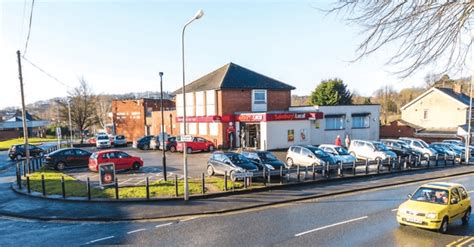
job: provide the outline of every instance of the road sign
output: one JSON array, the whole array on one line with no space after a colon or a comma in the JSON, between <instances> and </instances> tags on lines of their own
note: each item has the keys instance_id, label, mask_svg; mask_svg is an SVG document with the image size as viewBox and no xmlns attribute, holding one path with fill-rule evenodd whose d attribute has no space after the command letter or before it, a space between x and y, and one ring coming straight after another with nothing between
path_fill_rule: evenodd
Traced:
<instances>
[{"instance_id":1,"label":"road sign","mask_svg":"<svg viewBox=\"0 0 474 247\"><path fill-rule=\"evenodd\" d=\"M253 173L251 172L238 172L240 173L235 173L234 176L236 178L240 178L253 177Z\"/></svg>"},{"instance_id":2,"label":"road sign","mask_svg":"<svg viewBox=\"0 0 474 247\"><path fill-rule=\"evenodd\" d=\"M113 163L101 163L103 164L99 164L99 172L100 186L105 186L114 185L115 183L115 164Z\"/></svg>"},{"instance_id":3,"label":"road sign","mask_svg":"<svg viewBox=\"0 0 474 247\"><path fill-rule=\"evenodd\" d=\"M180 141L186 142L190 142L194 139L193 138L191 135L181 135L180 137Z\"/></svg>"}]
</instances>

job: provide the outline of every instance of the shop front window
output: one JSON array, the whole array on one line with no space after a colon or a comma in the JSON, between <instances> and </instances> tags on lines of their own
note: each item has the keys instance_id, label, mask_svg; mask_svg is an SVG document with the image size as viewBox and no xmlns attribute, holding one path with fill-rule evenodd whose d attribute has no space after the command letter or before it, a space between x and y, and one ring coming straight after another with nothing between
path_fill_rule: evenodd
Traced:
<instances>
[{"instance_id":1,"label":"shop front window","mask_svg":"<svg viewBox=\"0 0 474 247\"><path fill-rule=\"evenodd\" d=\"M370 126L370 116L366 114L367 115L352 115L352 128L369 128Z\"/></svg>"},{"instance_id":2,"label":"shop front window","mask_svg":"<svg viewBox=\"0 0 474 247\"><path fill-rule=\"evenodd\" d=\"M338 115L336 116L326 116L325 121L325 129L328 130L340 130L345 128L344 125L344 115Z\"/></svg>"}]
</instances>

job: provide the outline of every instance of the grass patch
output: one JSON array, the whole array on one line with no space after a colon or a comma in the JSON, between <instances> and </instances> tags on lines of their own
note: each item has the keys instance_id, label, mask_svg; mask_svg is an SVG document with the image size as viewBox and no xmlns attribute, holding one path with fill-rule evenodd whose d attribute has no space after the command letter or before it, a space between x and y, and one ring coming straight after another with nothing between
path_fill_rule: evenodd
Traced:
<instances>
[{"instance_id":1,"label":"grass patch","mask_svg":"<svg viewBox=\"0 0 474 247\"><path fill-rule=\"evenodd\" d=\"M0 142L0 149L7 149L16 144L22 144L24 143L24 139L22 138L18 138L16 139L11 139L3 141ZM49 137L47 138L29 138L29 143L32 144L39 144L45 142L58 141L56 140L58 139Z\"/></svg>"},{"instance_id":2,"label":"grass patch","mask_svg":"<svg viewBox=\"0 0 474 247\"><path fill-rule=\"evenodd\" d=\"M61 177L64 177L66 194L67 197L87 197L87 187L85 182L79 181L68 175L58 171L43 169L29 175L30 181L30 187L32 191L38 192L42 193L42 188L41 177L44 176L45 183L45 187L47 195L62 195L61 181ZM159 181L150 183L149 189L150 191L150 198L165 197L172 197L176 196L175 180L169 180L167 181ZM135 186L133 187L119 187L119 197L123 199L128 198L146 198L146 186ZM205 177L206 193L219 192L224 191L224 179L220 177ZM107 198L111 199L115 198L115 188L111 187L103 189L91 187L91 194L92 198ZM189 179L189 190L191 195L202 194L201 179ZM234 189L241 189L245 187L242 181L232 183L229 178L227 187L230 191L234 185ZM184 180L178 180L178 196L183 196L184 192ZM251 187L260 187L264 184L254 182ZM22 177L24 186L26 187L26 179Z\"/></svg>"}]
</instances>

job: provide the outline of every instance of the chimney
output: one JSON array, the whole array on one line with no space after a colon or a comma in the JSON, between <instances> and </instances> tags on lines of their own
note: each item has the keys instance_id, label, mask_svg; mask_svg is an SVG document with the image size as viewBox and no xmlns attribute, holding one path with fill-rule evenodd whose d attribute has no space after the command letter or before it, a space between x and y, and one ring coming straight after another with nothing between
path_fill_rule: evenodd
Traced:
<instances>
[{"instance_id":1,"label":"chimney","mask_svg":"<svg viewBox=\"0 0 474 247\"><path fill-rule=\"evenodd\" d=\"M453 85L453 91L459 94L463 93L462 92L462 85L457 83Z\"/></svg>"}]
</instances>

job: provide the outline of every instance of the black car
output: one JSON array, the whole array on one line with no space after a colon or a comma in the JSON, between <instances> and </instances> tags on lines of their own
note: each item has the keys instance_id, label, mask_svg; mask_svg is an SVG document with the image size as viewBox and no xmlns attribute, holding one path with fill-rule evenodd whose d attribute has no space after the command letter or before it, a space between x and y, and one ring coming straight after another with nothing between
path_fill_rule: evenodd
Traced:
<instances>
[{"instance_id":1,"label":"black car","mask_svg":"<svg viewBox=\"0 0 474 247\"><path fill-rule=\"evenodd\" d=\"M208 161L207 168L207 172L210 177L215 174L219 174L224 175L227 171L227 175L230 176L231 180L234 181L238 178L240 173L254 172L258 172L258 167L251 161L244 156L240 154L232 152L223 152L217 151L219 152L214 152L211 156Z\"/></svg>"},{"instance_id":2,"label":"black car","mask_svg":"<svg viewBox=\"0 0 474 247\"><path fill-rule=\"evenodd\" d=\"M19 144L15 145L12 145L8 151L8 155L11 160L19 160L24 157L26 157L26 150L24 144ZM33 145L29 144L28 144L30 156L35 157L40 157L44 156L45 152L43 149Z\"/></svg>"},{"instance_id":3,"label":"black car","mask_svg":"<svg viewBox=\"0 0 474 247\"><path fill-rule=\"evenodd\" d=\"M45 164L47 168L54 169L61 171L67 168L88 167L89 159L91 153L87 151L81 149L75 148L67 148L65 149L60 149L46 155L45 160Z\"/></svg>"},{"instance_id":4,"label":"black car","mask_svg":"<svg viewBox=\"0 0 474 247\"><path fill-rule=\"evenodd\" d=\"M137 140L135 144L134 142L134 147L142 150L146 150L150 149L150 142L154 136L152 135L146 135L148 136L144 136Z\"/></svg>"},{"instance_id":5,"label":"black car","mask_svg":"<svg viewBox=\"0 0 474 247\"><path fill-rule=\"evenodd\" d=\"M419 153L415 151L408 147L408 146L405 142L398 140L386 139L381 140L381 141L389 150L393 152L398 156L404 158L405 158L411 155L416 156L420 155L419 154Z\"/></svg>"},{"instance_id":6,"label":"black car","mask_svg":"<svg viewBox=\"0 0 474 247\"><path fill-rule=\"evenodd\" d=\"M286 165L283 161L279 160L275 155L268 151L255 151L251 150L251 151L246 150L241 153L244 156L256 164L259 168L261 171L264 167L268 170L279 170L281 166L282 167L285 167Z\"/></svg>"}]
</instances>

